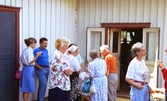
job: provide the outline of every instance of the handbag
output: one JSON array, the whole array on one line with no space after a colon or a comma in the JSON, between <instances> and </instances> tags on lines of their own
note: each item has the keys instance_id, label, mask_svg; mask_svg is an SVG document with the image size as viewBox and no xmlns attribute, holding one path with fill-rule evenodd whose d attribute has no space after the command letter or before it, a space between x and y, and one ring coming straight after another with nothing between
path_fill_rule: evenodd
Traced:
<instances>
[{"instance_id":1,"label":"handbag","mask_svg":"<svg viewBox=\"0 0 167 101\"><path fill-rule=\"evenodd\" d=\"M96 92L95 87L93 84L91 84L90 89L90 93L92 94Z\"/></svg>"},{"instance_id":2,"label":"handbag","mask_svg":"<svg viewBox=\"0 0 167 101\"><path fill-rule=\"evenodd\" d=\"M91 82L90 78L87 78L83 86L82 91L82 92L87 93L89 92L90 88Z\"/></svg>"},{"instance_id":3,"label":"handbag","mask_svg":"<svg viewBox=\"0 0 167 101\"><path fill-rule=\"evenodd\" d=\"M19 80L21 80L22 75L22 71L21 71L18 69L15 74L15 78Z\"/></svg>"},{"instance_id":4,"label":"handbag","mask_svg":"<svg viewBox=\"0 0 167 101\"><path fill-rule=\"evenodd\" d=\"M15 74L15 78L19 80L21 80L22 76L23 63L21 62L21 58L19 62L20 65L17 70Z\"/></svg>"}]
</instances>

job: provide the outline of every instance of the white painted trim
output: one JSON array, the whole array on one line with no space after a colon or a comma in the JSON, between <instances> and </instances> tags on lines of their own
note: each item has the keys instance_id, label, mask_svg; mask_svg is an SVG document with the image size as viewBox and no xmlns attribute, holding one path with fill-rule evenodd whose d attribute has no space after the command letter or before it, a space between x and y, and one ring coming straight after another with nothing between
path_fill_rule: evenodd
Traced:
<instances>
[{"instance_id":1,"label":"white painted trim","mask_svg":"<svg viewBox=\"0 0 167 101\"><path fill-rule=\"evenodd\" d=\"M102 34L101 41L101 45L104 45L105 43L105 28L87 28L87 60L91 60L90 56L89 58L89 53L91 50L91 34L92 30L94 32L101 32ZM100 47L99 46L99 48L100 48Z\"/></svg>"}]
</instances>

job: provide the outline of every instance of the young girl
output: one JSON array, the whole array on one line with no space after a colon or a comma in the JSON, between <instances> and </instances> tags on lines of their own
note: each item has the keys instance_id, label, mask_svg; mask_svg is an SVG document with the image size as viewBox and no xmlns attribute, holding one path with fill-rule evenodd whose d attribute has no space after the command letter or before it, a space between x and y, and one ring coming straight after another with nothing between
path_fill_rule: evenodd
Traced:
<instances>
[{"instance_id":1,"label":"young girl","mask_svg":"<svg viewBox=\"0 0 167 101\"><path fill-rule=\"evenodd\" d=\"M83 86L87 78L89 78L88 65L88 63L86 63L85 67L85 71L81 73L80 73L79 77L82 81L82 89L83 87ZM90 97L89 99L90 95L91 94L87 93L82 92L82 93L84 100L85 101L90 101Z\"/></svg>"}]
</instances>

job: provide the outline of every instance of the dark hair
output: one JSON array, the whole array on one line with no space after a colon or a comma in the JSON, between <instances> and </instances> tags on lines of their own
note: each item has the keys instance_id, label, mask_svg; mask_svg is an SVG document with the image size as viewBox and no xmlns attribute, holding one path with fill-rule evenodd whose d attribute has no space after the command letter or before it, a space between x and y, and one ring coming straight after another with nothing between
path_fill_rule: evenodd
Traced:
<instances>
[{"instance_id":1,"label":"dark hair","mask_svg":"<svg viewBox=\"0 0 167 101\"><path fill-rule=\"evenodd\" d=\"M72 46L73 45L78 46L76 44L72 43L68 46L68 48Z\"/></svg>"},{"instance_id":2,"label":"dark hair","mask_svg":"<svg viewBox=\"0 0 167 101\"><path fill-rule=\"evenodd\" d=\"M25 39L24 40L24 41L26 45L26 46L30 46L30 44L35 43L37 43L35 38L29 37L31 38Z\"/></svg>"},{"instance_id":3,"label":"dark hair","mask_svg":"<svg viewBox=\"0 0 167 101\"><path fill-rule=\"evenodd\" d=\"M126 43L127 41L126 37L125 39L124 37L123 42Z\"/></svg>"},{"instance_id":4,"label":"dark hair","mask_svg":"<svg viewBox=\"0 0 167 101\"><path fill-rule=\"evenodd\" d=\"M42 43L44 41L48 41L47 38L43 37L41 38L40 38L39 42Z\"/></svg>"}]
</instances>

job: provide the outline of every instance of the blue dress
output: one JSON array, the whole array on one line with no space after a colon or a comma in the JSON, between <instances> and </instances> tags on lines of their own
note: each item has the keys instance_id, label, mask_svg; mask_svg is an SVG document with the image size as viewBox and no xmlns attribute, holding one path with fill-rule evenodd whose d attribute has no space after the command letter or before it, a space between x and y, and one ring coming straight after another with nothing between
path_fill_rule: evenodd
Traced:
<instances>
[{"instance_id":1,"label":"blue dress","mask_svg":"<svg viewBox=\"0 0 167 101\"><path fill-rule=\"evenodd\" d=\"M24 66L22 72L22 77L20 86L21 88L21 92L25 92L34 93L35 91L35 82L34 75L35 77L34 72L34 66L32 65L28 66Z\"/></svg>"},{"instance_id":2,"label":"blue dress","mask_svg":"<svg viewBox=\"0 0 167 101\"><path fill-rule=\"evenodd\" d=\"M104 60L96 58L97 59L95 59L91 62L89 63L88 67L89 73L90 71L90 76L93 77L92 82L91 80L91 84L93 84L95 88L95 93L91 95L91 101L108 101L108 96L107 91L108 87L107 78L105 75L107 69L106 68L106 62Z\"/></svg>"}]
</instances>

